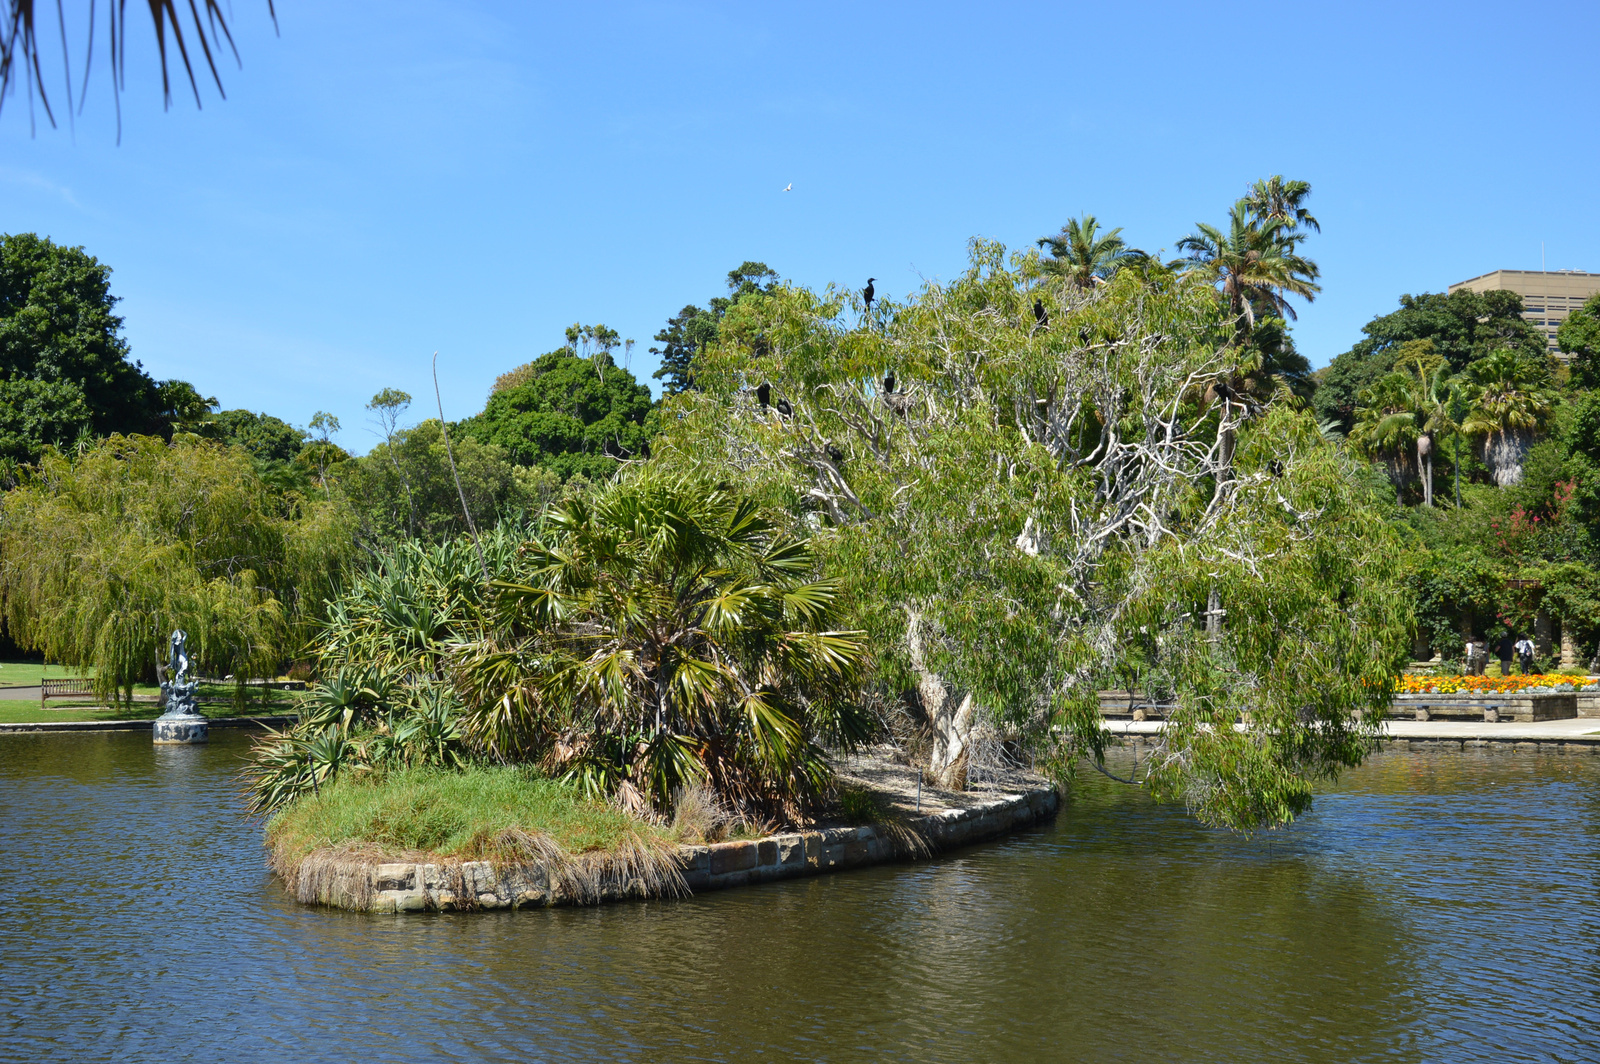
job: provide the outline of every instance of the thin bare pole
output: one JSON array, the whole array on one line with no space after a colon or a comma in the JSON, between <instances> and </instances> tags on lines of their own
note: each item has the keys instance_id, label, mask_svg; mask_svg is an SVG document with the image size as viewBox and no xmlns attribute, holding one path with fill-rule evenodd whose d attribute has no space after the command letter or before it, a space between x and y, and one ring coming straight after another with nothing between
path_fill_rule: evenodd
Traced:
<instances>
[{"instance_id":1,"label":"thin bare pole","mask_svg":"<svg viewBox=\"0 0 1600 1064\"><path fill-rule=\"evenodd\" d=\"M447 455L467 526L475 547L485 585L490 584L490 577L475 525L469 511L455 462L442 407L442 399L437 377L437 351L433 353L432 371L442 432L447 451Z\"/></svg>"}]
</instances>

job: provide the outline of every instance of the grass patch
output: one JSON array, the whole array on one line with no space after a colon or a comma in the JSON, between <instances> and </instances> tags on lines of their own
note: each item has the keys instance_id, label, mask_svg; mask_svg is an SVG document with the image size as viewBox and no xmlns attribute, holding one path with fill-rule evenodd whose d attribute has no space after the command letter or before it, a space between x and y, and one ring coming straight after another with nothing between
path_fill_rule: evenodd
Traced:
<instances>
[{"instance_id":1,"label":"grass patch","mask_svg":"<svg viewBox=\"0 0 1600 1064\"><path fill-rule=\"evenodd\" d=\"M514 766L481 766L459 771L439 769L404 769L379 777L343 779L291 804L268 820L266 842L282 858L297 859L316 849L331 848L378 851L387 854L504 862L529 857L527 838L546 838L568 856L670 842L667 833L608 804L586 799L573 788Z\"/></svg>"},{"instance_id":2,"label":"grass patch","mask_svg":"<svg viewBox=\"0 0 1600 1064\"><path fill-rule=\"evenodd\" d=\"M37 686L43 678L59 679L94 675L93 668L84 669L70 668L59 665L34 662L22 662L9 661L0 663L0 686Z\"/></svg>"},{"instance_id":3,"label":"grass patch","mask_svg":"<svg viewBox=\"0 0 1600 1064\"><path fill-rule=\"evenodd\" d=\"M42 709L36 699L23 700L0 700L0 723L30 723L55 722L153 720L162 713L155 703L134 703L130 708L110 707L89 703L68 703L51 700L49 709ZM286 701L280 704L251 703L246 709L245 716L292 715L298 711L297 706ZM207 704L200 707L202 715L211 719L237 717L232 705Z\"/></svg>"}]
</instances>

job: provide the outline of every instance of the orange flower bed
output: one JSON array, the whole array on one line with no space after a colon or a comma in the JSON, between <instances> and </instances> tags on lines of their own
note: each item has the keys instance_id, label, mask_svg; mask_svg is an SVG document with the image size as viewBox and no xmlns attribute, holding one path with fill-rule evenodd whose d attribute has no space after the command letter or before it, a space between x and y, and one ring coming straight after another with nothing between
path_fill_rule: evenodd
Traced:
<instances>
[{"instance_id":1,"label":"orange flower bed","mask_svg":"<svg viewBox=\"0 0 1600 1064\"><path fill-rule=\"evenodd\" d=\"M1442 676L1404 675L1400 677L1397 692L1403 694L1440 694L1457 693L1472 694L1511 693L1535 687L1552 687L1566 683L1579 690L1600 683L1598 679L1554 674L1535 674L1503 677L1475 676Z\"/></svg>"}]
</instances>

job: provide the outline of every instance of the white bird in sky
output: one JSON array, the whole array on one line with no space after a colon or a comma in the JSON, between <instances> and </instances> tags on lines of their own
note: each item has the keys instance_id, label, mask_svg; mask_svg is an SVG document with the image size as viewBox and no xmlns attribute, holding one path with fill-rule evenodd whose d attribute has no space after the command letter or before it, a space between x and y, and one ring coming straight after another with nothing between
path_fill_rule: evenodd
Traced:
<instances>
[{"instance_id":1,"label":"white bird in sky","mask_svg":"<svg viewBox=\"0 0 1600 1064\"><path fill-rule=\"evenodd\" d=\"M792 191L792 181L781 191L786 192Z\"/></svg>"}]
</instances>

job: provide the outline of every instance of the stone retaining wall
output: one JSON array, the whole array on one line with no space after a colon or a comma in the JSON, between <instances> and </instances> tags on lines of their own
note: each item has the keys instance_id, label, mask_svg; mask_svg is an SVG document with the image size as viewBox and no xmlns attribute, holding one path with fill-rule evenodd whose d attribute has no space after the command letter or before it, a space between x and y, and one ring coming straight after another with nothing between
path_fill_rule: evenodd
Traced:
<instances>
[{"instance_id":1,"label":"stone retaining wall","mask_svg":"<svg viewBox=\"0 0 1600 1064\"><path fill-rule=\"evenodd\" d=\"M910 819L902 826L874 825L790 833L764 838L678 848L678 859L684 886L695 893L844 870L982 841L1055 815L1061 798L1053 787L1043 787ZM300 901L363 911L395 913L434 910L507 909L650 897L668 893L640 881L603 877L588 894L539 864L494 865L486 861L427 863L379 861L318 851L284 872L284 880Z\"/></svg>"},{"instance_id":2,"label":"stone retaining wall","mask_svg":"<svg viewBox=\"0 0 1600 1064\"><path fill-rule=\"evenodd\" d=\"M1579 694L1572 692L1555 692L1543 693L1510 692L1501 694L1405 694L1396 696L1391 706L1391 716L1412 719L1419 705L1432 707L1429 714L1438 719L1482 720L1485 706L1498 704L1500 720L1529 723L1548 720L1572 719L1580 716Z\"/></svg>"}]
</instances>

